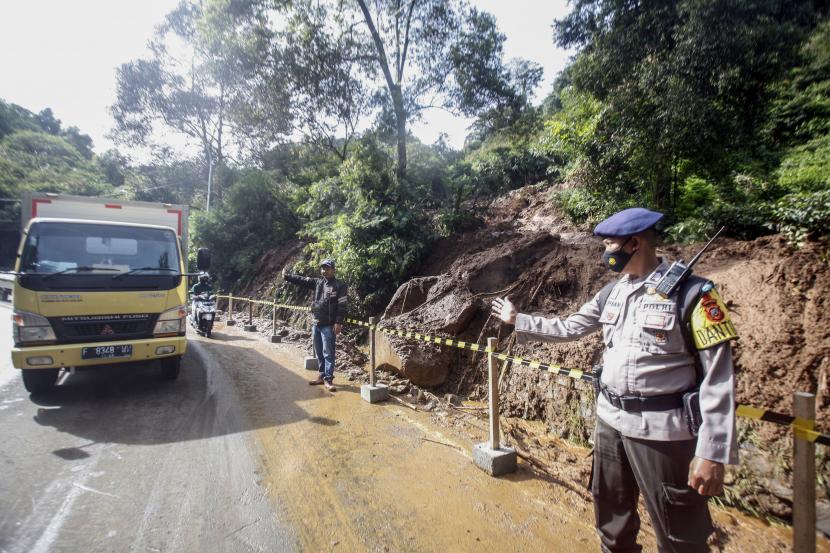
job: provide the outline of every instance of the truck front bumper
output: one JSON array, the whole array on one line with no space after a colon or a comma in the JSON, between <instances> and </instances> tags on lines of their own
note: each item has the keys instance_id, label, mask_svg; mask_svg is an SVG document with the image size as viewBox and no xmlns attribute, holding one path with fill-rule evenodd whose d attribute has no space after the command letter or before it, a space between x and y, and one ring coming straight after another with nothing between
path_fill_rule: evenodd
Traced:
<instances>
[{"instance_id":1,"label":"truck front bumper","mask_svg":"<svg viewBox=\"0 0 830 553\"><path fill-rule=\"evenodd\" d=\"M179 356L185 354L187 342L185 336L175 336L171 337L111 342L103 342L49 345L29 347L12 347L12 359L14 367L21 369L55 368L74 367L111 364L149 360L166 357ZM81 354L83 348L115 345L132 345L132 354L128 357L107 358L99 359L82 359ZM52 359L51 363L46 362L48 357ZM158 351L165 351L159 355ZM36 363L29 363L32 359Z\"/></svg>"}]
</instances>

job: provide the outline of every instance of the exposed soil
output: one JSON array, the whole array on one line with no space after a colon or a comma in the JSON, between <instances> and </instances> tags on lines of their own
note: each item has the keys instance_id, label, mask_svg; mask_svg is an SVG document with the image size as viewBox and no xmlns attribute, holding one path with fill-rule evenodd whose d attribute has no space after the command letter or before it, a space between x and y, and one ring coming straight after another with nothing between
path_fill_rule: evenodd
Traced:
<instances>
[{"instance_id":1,"label":"exposed soil","mask_svg":"<svg viewBox=\"0 0 830 553\"><path fill-rule=\"evenodd\" d=\"M598 335L567 344L517 346L511 329L491 320L488 307L495 296L507 294L522 312L565 316L575 311L614 276L600 265L601 247L587 229L569 226L547 199L548 191L530 185L496 200L484 211L477 228L438 242L414 279L402 284L388 305L381 320L383 325L483 343L487 337L498 337L500 349L522 357L587 370L601 357L602 345ZM719 238L694 271L713 280L727 302L740 335L734 349L738 402L790 414L793 391L815 392L818 429L830 432L830 269L827 243L809 243L799 250L792 249L781 236L770 236L747 242ZM593 393L587 385L533 369L505 366L501 379L502 414L541 422L552 435L586 445L593 427ZM791 440L786 428L741 419L742 465L730 469L731 494L727 501L762 517L791 518L790 464ZM486 364L482 354L392 337L382 339L398 361L399 378L440 395L451 393L473 400L485 397ZM302 244L286 245L263 259L261 278L247 287L250 294L273 295L281 267ZM830 533L830 489L830 452L819 445L819 512L825 517L819 527ZM660 252L670 260L680 257L689 260L701 245L664 247ZM360 359L356 357L349 370L356 370Z\"/></svg>"}]
</instances>

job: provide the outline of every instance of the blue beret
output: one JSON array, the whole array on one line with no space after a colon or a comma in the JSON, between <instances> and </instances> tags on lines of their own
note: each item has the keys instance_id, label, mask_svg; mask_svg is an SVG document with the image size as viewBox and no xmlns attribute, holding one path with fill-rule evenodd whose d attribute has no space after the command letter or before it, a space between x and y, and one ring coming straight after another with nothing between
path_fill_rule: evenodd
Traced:
<instances>
[{"instance_id":1,"label":"blue beret","mask_svg":"<svg viewBox=\"0 0 830 553\"><path fill-rule=\"evenodd\" d=\"M597 225L594 230L594 234L603 237L621 237L633 235L653 227L663 216L663 214L643 208L629 208L614 214Z\"/></svg>"}]
</instances>

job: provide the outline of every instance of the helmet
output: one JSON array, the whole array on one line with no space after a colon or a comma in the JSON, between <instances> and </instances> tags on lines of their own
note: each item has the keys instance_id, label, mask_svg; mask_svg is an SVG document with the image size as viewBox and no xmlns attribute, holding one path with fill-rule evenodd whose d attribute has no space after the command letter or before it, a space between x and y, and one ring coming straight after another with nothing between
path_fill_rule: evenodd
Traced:
<instances>
[{"instance_id":1,"label":"helmet","mask_svg":"<svg viewBox=\"0 0 830 553\"><path fill-rule=\"evenodd\" d=\"M210 278L207 272L203 272L199 274L199 282L202 284L207 284L210 282Z\"/></svg>"}]
</instances>

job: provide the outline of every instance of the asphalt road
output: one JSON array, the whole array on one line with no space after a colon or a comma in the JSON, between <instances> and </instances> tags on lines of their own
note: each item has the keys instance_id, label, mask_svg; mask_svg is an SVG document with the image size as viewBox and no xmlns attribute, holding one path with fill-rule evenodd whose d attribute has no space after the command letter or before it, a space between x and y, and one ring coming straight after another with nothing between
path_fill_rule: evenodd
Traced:
<instances>
[{"instance_id":1,"label":"asphalt road","mask_svg":"<svg viewBox=\"0 0 830 553\"><path fill-rule=\"evenodd\" d=\"M162 381L157 365L114 365L105 369L66 375L55 390L45 397L31 398L23 388L18 371L10 366L11 329L8 303L0 306L0 553L86 552L214 552L281 551L395 553L519 551L523 553L597 551L599 546L593 526L592 506L583 483L566 468L588 452L551 438L550 443L561 455L545 474L521 462L517 473L493 479L473 465L470 451L488 434L483 420L471 411L457 415L413 410L394 401L372 405L361 400L358 384L337 375L338 392L332 393L306 383L316 372L302 370L302 352L288 344L271 344L257 335L219 324L212 340L193 336L177 382ZM767 525L735 512L714 511L723 553L783 551L791 541L791 530ZM653 533L646 522L640 535L647 552L655 551ZM830 553L830 542L821 540L817 551Z\"/></svg>"},{"instance_id":2,"label":"asphalt road","mask_svg":"<svg viewBox=\"0 0 830 553\"><path fill-rule=\"evenodd\" d=\"M49 396L31 400L10 360L11 332L8 303L0 303L0 437L0 549L3 553L90 552L297 551L297 540L258 482L256 463L260 447L239 409L233 386L227 385L225 373L192 340L178 381L162 381L157 365L124 365L70 375Z\"/></svg>"}]
</instances>

